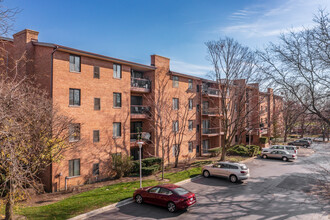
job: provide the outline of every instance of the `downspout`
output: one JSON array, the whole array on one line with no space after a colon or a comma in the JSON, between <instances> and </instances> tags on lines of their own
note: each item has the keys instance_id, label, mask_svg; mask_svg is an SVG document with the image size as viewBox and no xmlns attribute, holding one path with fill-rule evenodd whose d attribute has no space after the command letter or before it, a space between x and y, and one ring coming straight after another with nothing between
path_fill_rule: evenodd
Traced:
<instances>
[{"instance_id":1,"label":"downspout","mask_svg":"<svg viewBox=\"0 0 330 220\"><path fill-rule=\"evenodd\" d=\"M53 60L54 54L58 48L58 46L56 46L53 50L51 54L51 72L50 87L50 94L52 100L53 97Z\"/></svg>"},{"instance_id":2,"label":"downspout","mask_svg":"<svg viewBox=\"0 0 330 220\"><path fill-rule=\"evenodd\" d=\"M56 46L53 50L51 54L51 68L50 85L50 97L52 101L53 98L53 60L54 54L58 48L58 46ZM52 170L53 172L52 167L52 162L50 165L50 187L51 187L50 191L53 192L53 188L52 183L53 183L52 179L53 175ZM60 186L59 184L59 189L57 190L60 190ZM58 177L61 178L61 176Z\"/></svg>"}]
</instances>

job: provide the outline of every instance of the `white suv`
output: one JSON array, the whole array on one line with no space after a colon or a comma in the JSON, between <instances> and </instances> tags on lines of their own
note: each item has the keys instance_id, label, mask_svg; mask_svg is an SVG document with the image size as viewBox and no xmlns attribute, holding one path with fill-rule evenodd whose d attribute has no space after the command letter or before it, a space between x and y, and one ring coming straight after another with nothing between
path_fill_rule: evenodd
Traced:
<instances>
[{"instance_id":1,"label":"white suv","mask_svg":"<svg viewBox=\"0 0 330 220\"><path fill-rule=\"evenodd\" d=\"M233 183L237 182L239 180L244 180L249 178L250 174L249 175L249 170L245 164L228 162L218 162L213 164L204 166L202 172L203 176L205 177L216 176L227 177Z\"/></svg>"}]
</instances>

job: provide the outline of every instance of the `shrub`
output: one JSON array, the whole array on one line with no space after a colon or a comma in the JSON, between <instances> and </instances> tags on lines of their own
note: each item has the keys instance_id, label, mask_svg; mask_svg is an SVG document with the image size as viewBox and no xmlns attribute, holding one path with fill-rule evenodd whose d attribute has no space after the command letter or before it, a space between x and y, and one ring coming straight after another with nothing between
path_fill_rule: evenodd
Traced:
<instances>
[{"instance_id":1,"label":"shrub","mask_svg":"<svg viewBox=\"0 0 330 220\"><path fill-rule=\"evenodd\" d=\"M158 171L160 169L160 165L156 164L148 167L143 167L142 170L142 175L145 176L151 175Z\"/></svg>"},{"instance_id":2,"label":"shrub","mask_svg":"<svg viewBox=\"0 0 330 220\"><path fill-rule=\"evenodd\" d=\"M210 164L213 162L210 160L203 160L201 161L196 161L191 164L192 167L199 167L205 165Z\"/></svg>"},{"instance_id":3,"label":"shrub","mask_svg":"<svg viewBox=\"0 0 330 220\"><path fill-rule=\"evenodd\" d=\"M231 155L245 156L249 156L249 151L248 147L246 147L243 145L235 145L235 146L231 148L226 152Z\"/></svg>"},{"instance_id":4,"label":"shrub","mask_svg":"<svg viewBox=\"0 0 330 220\"><path fill-rule=\"evenodd\" d=\"M116 174L115 178L121 178L122 176L126 176L130 174L132 170L133 166L132 158L128 156L123 156L119 154L113 154L112 157L112 167Z\"/></svg>"},{"instance_id":5,"label":"shrub","mask_svg":"<svg viewBox=\"0 0 330 220\"><path fill-rule=\"evenodd\" d=\"M153 157L149 158L143 159L143 161L146 167L151 166L157 164L161 164L162 159L160 158Z\"/></svg>"},{"instance_id":6,"label":"shrub","mask_svg":"<svg viewBox=\"0 0 330 220\"><path fill-rule=\"evenodd\" d=\"M249 145L248 147L247 145L249 152L249 156L252 157L256 155L257 155L260 150L260 147L256 145Z\"/></svg>"},{"instance_id":7,"label":"shrub","mask_svg":"<svg viewBox=\"0 0 330 220\"><path fill-rule=\"evenodd\" d=\"M148 168L152 166L157 165L158 165L160 168L161 164L162 159L161 158L157 158L153 157L154 158L149 158L143 159L141 160L142 170L144 169L142 168ZM133 173L139 173L140 168L140 164L138 159L137 161L133 161L133 165L131 171ZM148 172L147 170L146 172Z\"/></svg>"},{"instance_id":8,"label":"shrub","mask_svg":"<svg viewBox=\"0 0 330 220\"><path fill-rule=\"evenodd\" d=\"M259 140L261 144L265 144L268 143L268 137L260 137Z\"/></svg>"},{"instance_id":9,"label":"shrub","mask_svg":"<svg viewBox=\"0 0 330 220\"><path fill-rule=\"evenodd\" d=\"M221 147L217 147L217 148L208 149L208 152L212 154L210 155L213 157L219 156L219 155L221 151Z\"/></svg>"}]
</instances>

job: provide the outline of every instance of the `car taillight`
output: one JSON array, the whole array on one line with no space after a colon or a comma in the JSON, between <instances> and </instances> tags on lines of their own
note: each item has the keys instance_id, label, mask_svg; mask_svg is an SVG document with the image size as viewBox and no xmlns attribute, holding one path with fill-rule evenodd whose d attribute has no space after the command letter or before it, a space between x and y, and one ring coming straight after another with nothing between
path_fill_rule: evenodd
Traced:
<instances>
[{"instance_id":1,"label":"car taillight","mask_svg":"<svg viewBox=\"0 0 330 220\"><path fill-rule=\"evenodd\" d=\"M244 173L243 174L248 172L244 171L240 171L240 173Z\"/></svg>"},{"instance_id":2,"label":"car taillight","mask_svg":"<svg viewBox=\"0 0 330 220\"><path fill-rule=\"evenodd\" d=\"M294 153L296 153L296 150L294 150Z\"/></svg>"},{"instance_id":3,"label":"car taillight","mask_svg":"<svg viewBox=\"0 0 330 220\"><path fill-rule=\"evenodd\" d=\"M293 159L295 156L296 155L292 155Z\"/></svg>"}]
</instances>

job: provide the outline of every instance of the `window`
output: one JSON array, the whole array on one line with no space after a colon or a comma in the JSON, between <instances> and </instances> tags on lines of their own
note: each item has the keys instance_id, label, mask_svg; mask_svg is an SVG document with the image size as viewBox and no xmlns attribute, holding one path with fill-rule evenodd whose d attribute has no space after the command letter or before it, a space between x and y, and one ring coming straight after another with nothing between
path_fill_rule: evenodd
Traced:
<instances>
[{"instance_id":1,"label":"window","mask_svg":"<svg viewBox=\"0 0 330 220\"><path fill-rule=\"evenodd\" d=\"M188 89L193 89L193 80L192 79L188 79Z\"/></svg>"},{"instance_id":2,"label":"window","mask_svg":"<svg viewBox=\"0 0 330 220\"><path fill-rule=\"evenodd\" d=\"M121 123L119 122L114 122L113 125L113 137L121 137Z\"/></svg>"},{"instance_id":3,"label":"window","mask_svg":"<svg viewBox=\"0 0 330 220\"><path fill-rule=\"evenodd\" d=\"M100 98L94 98L94 110L100 110Z\"/></svg>"},{"instance_id":4,"label":"window","mask_svg":"<svg viewBox=\"0 0 330 220\"><path fill-rule=\"evenodd\" d=\"M173 110L178 110L179 108L179 99L177 98L173 98Z\"/></svg>"},{"instance_id":5,"label":"window","mask_svg":"<svg viewBox=\"0 0 330 220\"><path fill-rule=\"evenodd\" d=\"M172 77L173 83L173 88L178 88L179 86L179 77L178 76L174 76Z\"/></svg>"},{"instance_id":6,"label":"window","mask_svg":"<svg viewBox=\"0 0 330 220\"><path fill-rule=\"evenodd\" d=\"M199 92L199 87L200 89L199 85L196 85L196 92Z\"/></svg>"},{"instance_id":7,"label":"window","mask_svg":"<svg viewBox=\"0 0 330 220\"><path fill-rule=\"evenodd\" d=\"M238 143L238 135L235 135L235 143Z\"/></svg>"},{"instance_id":8,"label":"window","mask_svg":"<svg viewBox=\"0 0 330 220\"><path fill-rule=\"evenodd\" d=\"M71 89L70 87L69 92L69 105L72 106L80 106L81 94L81 90L79 89Z\"/></svg>"},{"instance_id":9,"label":"window","mask_svg":"<svg viewBox=\"0 0 330 220\"><path fill-rule=\"evenodd\" d=\"M97 164L93 164L93 175L99 175L99 163L95 163Z\"/></svg>"},{"instance_id":10,"label":"window","mask_svg":"<svg viewBox=\"0 0 330 220\"><path fill-rule=\"evenodd\" d=\"M80 124L78 123L72 123L74 124L70 124L69 127L69 142L75 142L80 140Z\"/></svg>"},{"instance_id":11,"label":"window","mask_svg":"<svg viewBox=\"0 0 330 220\"><path fill-rule=\"evenodd\" d=\"M200 105L198 104L197 103L196 108L197 112L201 111L200 110Z\"/></svg>"},{"instance_id":12,"label":"window","mask_svg":"<svg viewBox=\"0 0 330 220\"><path fill-rule=\"evenodd\" d=\"M178 152L178 145L176 144L174 144L172 148L172 151L174 158Z\"/></svg>"},{"instance_id":13,"label":"window","mask_svg":"<svg viewBox=\"0 0 330 220\"><path fill-rule=\"evenodd\" d=\"M173 121L173 132L178 132L179 129L179 125L178 121Z\"/></svg>"},{"instance_id":14,"label":"window","mask_svg":"<svg viewBox=\"0 0 330 220\"><path fill-rule=\"evenodd\" d=\"M149 193L158 193L160 189L159 187L154 187L153 189L152 187L149 191Z\"/></svg>"},{"instance_id":15,"label":"window","mask_svg":"<svg viewBox=\"0 0 330 220\"><path fill-rule=\"evenodd\" d=\"M99 79L100 77L100 68L98 66L94 66L94 78L95 78Z\"/></svg>"},{"instance_id":16,"label":"window","mask_svg":"<svg viewBox=\"0 0 330 220\"><path fill-rule=\"evenodd\" d=\"M193 108L193 99L190 99L188 100L189 104L188 102L189 108L189 110L192 110Z\"/></svg>"},{"instance_id":17,"label":"window","mask_svg":"<svg viewBox=\"0 0 330 220\"><path fill-rule=\"evenodd\" d=\"M188 149L190 153L193 152L193 142L188 142Z\"/></svg>"},{"instance_id":18,"label":"window","mask_svg":"<svg viewBox=\"0 0 330 220\"><path fill-rule=\"evenodd\" d=\"M196 153L199 153L199 145L196 145Z\"/></svg>"},{"instance_id":19,"label":"window","mask_svg":"<svg viewBox=\"0 0 330 220\"><path fill-rule=\"evenodd\" d=\"M237 104L235 104L235 112L237 112Z\"/></svg>"},{"instance_id":20,"label":"window","mask_svg":"<svg viewBox=\"0 0 330 220\"><path fill-rule=\"evenodd\" d=\"M100 134L99 130L94 130L93 133L93 143L96 143L100 141Z\"/></svg>"},{"instance_id":21,"label":"window","mask_svg":"<svg viewBox=\"0 0 330 220\"><path fill-rule=\"evenodd\" d=\"M199 132L200 125L198 124L196 127L196 132Z\"/></svg>"},{"instance_id":22,"label":"window","mask_svg":"<svg viewBox=\"0 0 330 220\"><path fill-rule=\"evenodd\" d=\"M121 107L121 93L113 93L113 106L116 107Z\"/></svg>"},{"instance_id":23,"label":"window","mask_svg":"<svg viewBox=\"0 0 330 220\"><path fill-rule=\"evenodd\" d=\"M80 72L81 70L81 57L76 55L70 55L70 72Z\"/></svg>"},{"instance_id":24,"label":"window","mask_svg":"<svg viewBox=\"0 0 330 220\"><path fill-rule=\"evenodd\" d=\"M188 130L192 131L193 129L193 120L189 120L188 123Z\"/></svg>"},{"instance_id":25,"label":"window","mask_svg":"<svg viewBox=\"0 0 330 220\"><path fill-rule=\"evenodd\" d=\"M160 188L159 194L170 195L174 194L169 190L164 188Z\"/></svg>"},{"instance_id":26,"label":"window","mask_svg":"<svg viewBox=\"0 0 330 220\"><path fill-rule=\"evenodd\" d=\"M80 174L80 159L76 159L72 160L69 160L69 174L70 178L72 176L79 176Z\"/></svg>"},{"instance_id":27,"label":"window","mask_svg":"<svg viewBox=\"0 0 330 220\"><path fill-rule=\"evenodd\" d=\"M116 78L120 79L122 78L121 65L119 64L113 64L113 77Z\"/></svg>"}]
</instances>

